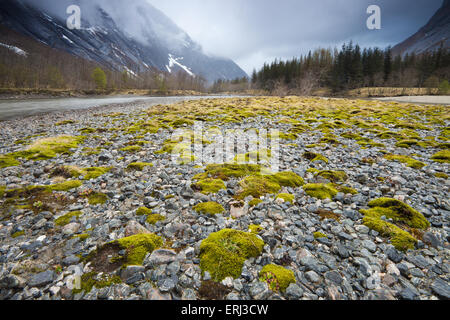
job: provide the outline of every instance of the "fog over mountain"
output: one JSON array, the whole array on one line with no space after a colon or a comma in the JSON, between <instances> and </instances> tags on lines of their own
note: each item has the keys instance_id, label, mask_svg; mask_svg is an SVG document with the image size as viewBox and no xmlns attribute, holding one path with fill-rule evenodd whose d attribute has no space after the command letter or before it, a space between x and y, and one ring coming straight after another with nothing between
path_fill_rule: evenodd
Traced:
<instances>
[{"instance_id":1,"label":"fog over mountain","mask_svg":"<svg viewBox=\"0 0 450 320\"><path fill-rule=\"evenodd\" d=\"M144 0L123 1L117 0L63 0L59 1L45 0L40 1L26 0L3 0L0 9L0 22L10 28L51 46L85 58L99 62L116 70L128 70L131 74L141 72L152 67L171 73L181 71L193 76L202 76L211 82L217 79L230 79L246 76L245 72L231 60L204 54L200 45L195 42L180 28L159 10L154 7ZM68 5L77 4L81 9L81 30L69 30L66 25Z\"/></svg>"}]
</instances>

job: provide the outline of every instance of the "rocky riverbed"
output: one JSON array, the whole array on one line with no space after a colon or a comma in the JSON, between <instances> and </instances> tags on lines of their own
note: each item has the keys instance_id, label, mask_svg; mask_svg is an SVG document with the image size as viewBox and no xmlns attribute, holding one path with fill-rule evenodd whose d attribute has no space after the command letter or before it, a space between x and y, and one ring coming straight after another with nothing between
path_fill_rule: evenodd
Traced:
<instances>
[{"instance_id":1,"label":"rocky riverbed","mask_svg":"<svg viewBox=\"0 0 450 320\"><path fill-rule=\"evenodd\" d=\"M388 102L336 99L254 97L250 98L208 99L153 107L140 103L50 114L0 123L0 299L27 300L168 299L289 300L433 300L450 298L449 253L449 108L444 106L421 106ZM220 144L221 138L233 135L237 138L235 157L225 164L198 158L198 148L204 150ZM240 146L248 146L264 129L279 129L263 134L269 141L265 150L240 152ZM199 139L193 130L200 122L207 134ZM270 165L278 166L278 174Z\"/></svg>"}]
</instances>

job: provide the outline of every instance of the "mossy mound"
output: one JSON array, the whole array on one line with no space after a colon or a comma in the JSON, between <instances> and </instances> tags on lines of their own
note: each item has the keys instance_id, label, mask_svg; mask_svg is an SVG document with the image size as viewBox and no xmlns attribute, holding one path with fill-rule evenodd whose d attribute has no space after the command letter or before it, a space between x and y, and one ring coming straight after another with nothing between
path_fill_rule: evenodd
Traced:
<instances>
[{"instance_id":1,"label":"mossy mound","mask_svg":"<svg viewBox=\"0 0 450 320\"><path fill-rule=\"evenodd\" d=\"M323 161L326 163L330 162L329 161L327 158L320 154L311 152L305 152L303 155L303 157L312 162L319 161Z\"/></svg>"},{"instance_id":2,"label":"mossy mound","mask_svg":"<svg viewBox=\"0 0 450 320\"><path fill-rule=\"evenodd\" d=\"M4 155L1 155L0 158L0 168L5 168L9 167L18 166L20 165L20 162L16 160L15 156L12 154L8 154Z\"/></svg>"},{"instance_id":3,"label":"mossy mound","mask_svg":"<svg viewBox=\"0 0 450 320\"><path fill-rule=\"evenodd\" d=\"M147 254L152 252L163 245L163 241L162 238L154 234L138 234L132 236L116 240L111 243L119 245L122 249L126 250L126 256L124 257L125 265L142 265L144 259Z\"/></svg>"},{"instance_id":4,"label":"mossy mound","mask_svg":"<svg viewBox=\"0 0 450 320\"><path fill-rule=\"evenodd\" d=\"M147 216L146 222L150 224L154 225L158 222L160 221L164 221L165 219L165 217L159 214L151 214Z\"/></svg>"},{"instance_id":5,"label":"mossy mound","mask_svg":"<svg viewBox=\"0 0 450 320\"><path fill-rule=\"evenodd\" d=\"M60 136L56 137L45 138L37 140L26 149L26 150L14 153L14 157L23 158L30 160L45 160L50 159L55 157L59 154L68 154L71 149L76 149L85 140L85 136Z\"/></svg>"},{"instance_id":6,"label":"mossy mound","mask_svg":"<svg viewBox=\"0 0 450 320\"><path fill-rule=\"evenodd\" d=\"M218 203L214 202L205 202L197 205L193 208L196 212L203 214L205 214L214 215L223 213L225 210L223 206Z\"/></svg>"},{"instance_id":7,"label":"mossy mound","mask_svg":"<svg viewBox=\"0 0 450 320\"><path fill-rule=\"evenodd\" d=\"M412 228L425 229L429 228L430 224L428 220L420 213L408 205L398 200L389 198L380 198L372 201L367 205L371 208L370 209L361 211L363 214L373 217L380 217L384 216L389 219L393 219L395 223L396 222L403 223L407 225Z\"/></svg>"},{"instance_id":8,"label":"mossy mound","mask_svg":"<svg viewBox=\"0 0 450 320\"><path fill-rule=\"evenodd\" d=\"M431 157L432 160L436 162L443 163L450 163L450 150L443 150L439 152L438 152Z\"/></svg>"},{"instance_id":9,"label":"mossy mound","mask_svg":"<svg viewBox=\"0 0 450 320\"><path fill-rule=\"evenodd\" d=\"M371 201L368 205L370 209L360 211L365 215L363 221L366 226L378 232L382 235L390 238L392 244L399 250L405 251L409 249L414 249L417 240L409 233L401 228L406 228L412 231L415 229L420 229L425 230L429 228L430 224L423 215L408 205L398 200L389 198L382 198ZM392 219L393 223L388 222L381 219L383 216L388 219Z\"/></svg>"},{"instance_id":10,"label":"mossy mound","mask_svg":"<svg viewBox=\"0 0 450 320\"><path fill-rule=\"evenodd\" d=\"M442 179L448 179L449 177L447 174L443 173L439 172L441 173L435 173L435 177ZM1 196L1 189L0 191L0 198Z\"/></svg>"},{"instance_id":11,"label":"mossy mound","mask_svg":"<svg viewBox=\"0 0 450 320\"><path fill-rule=\"evenodd\" d=\"M337 195L338 191L329 184L308 184L304 186L303 187L304 191L310 196L323 200L324 199L332 199L333 197Z\"/></svg>"},{"instance_id":12,"label":"mossy mound","mask_svg":"<svg viewBox=\"0 0 450 320\"><path fill-rule=\"evenodd\" d=\"M293 271L285 268L281 266L271 264L263 267L259 274L260 281L267 282L271 290L276 292L279 291L285 292L289 285L296 282L295 276Z\"/></svg>"},{"instance_id":13,"label":"mossy mound","mask_svg":"<svg viewBox=\"0 0 450 320\"><path fill-rule=\"evenodd\" d=\"M319 171L317 171L316 176L320 176L325 179L329 180L332 182L345 182L348 178L347 174L343 171L323 170Z\"/></svg>"},{"instance_id":14,"label":"mossy mound","mask_svg":"<svg viewBox=\"0 0 450 320\"><path fill-rule=\"evenodd\" d=\"M214 281L221 281L227 277L238 278L241 274L243 265L246 259L259 256L262 252L264 246L264 242L254 234L236 230L229 229L225 229L218 232L210 234L208 238L202 241L200 248L200 267L203 272L208 271Z\"/></svg>"},{"instance_id":15,"label":"mossy mound","mask_svg":"<svg viewBox=\"0 0 450 320\"><path fill-rule=\"evenodd\" d=\"M303 178L292 172L280 172L269 176L268 175L269 179L270 179L277 183L281 186L287 187L291 187L295 188L296 187L300 187L304 185L304 181Z\"/></svg>"},{"instance_id":16,"label":"mossy mound","mask_svg":"<svg viewBox=\"0 0 450 320\"><path fill-rule=\"evenodd\" d=\"M414 159L410 157L402 155L387 155L386 154L385 159L393 161L398 161L405 164L409 167L416 169L420 169L426 166L426 164L420 161Z\"/></svg>"},{"instance_id":17,"label":"mossy mound","mask_svg":"<svg viewBox=\"0 0 450 320\"><path fill-rule=\"evenodd\" d=\"M94 205L105 204L108 199L108 197L106 194L97 192L94 192L88 196L88 201L90 205Z\"/></svg>"},{"instance_id":18,"label":"mossy mound","mask_svg":"<svg viewBox=\"0 0 450 320\"><path fill-rule=\"evenodd\" d=\"M62 183L51 185L39 186L30 186L18 189L5 190L4 192L5 196L9 198L20 197L28 197L38 193L51 193L55 191L63 192L71 190L80 187L82 184L82 182L78 180L70 180Z\"/></svg>"},{"instance_id":19,"label":"mossy mound","mask_svg":"<svg viewBox=\"0 0 450 320\"><path fill-rule=\"evenodd\" d=\"M153 163L139 162L132 162L134 163L130 163L127 167L128 170L132 170L141 171L146 167L151 166L149 167L153 167Z\"/></svg>"},{"instance_id":20,"label":"mossy mound","mask_svg":"<svg viewBox=\"0 0 450 320\"><path fill-rule=\"evenodd\" d=\"M323 238L327 238L327 235L321 232L315 232L313 235L315 239Z\"/></svg>"},{"instance_id":21,"label":"mossy mound","mask_svg":"<svg viewBox=\"0 0 450 320\"><path fill-rule=\"evenodd\" d=\"M77 294L82 292L87 293L91 292L94 287L99 289L112 286L114 284L118 284L122 283L120 276L114 276L107 274L98 274L95 272L89 272L81 276L81 288L72 290L72 294Z\"/></svg>"},{"instance_id":22,"label":"mossy mound","mask_svg":"<svg viewBox=\"0 0 450 320\"><path fill-rule=\"evenodd\" d=\"M137 145L130 145L132 146L128 146L120 149L120 151L125 152L131 153L135 153L141 151L142 149L142 147Z\"/></svg>"},{"instance_id":23,"label":"mossy mound","mask_svg":"<svg viewBox=\"0 0 450 320\"><path fill-rule=\"evenodd\" d=\"M211 164L206 167L205 171L205 175L213 178L222 180L226 181L232 178L241 178L252 175L265 174L263 173L269 172L261 166L256 164Z\"/></svg>"},{"instance_id":24,"label":"mossy mound","mask_svg":"<svg viewBox=\"0 0 450 320\"><path fill-rule=\"evenodd\" d=\"M396 145L396 147L403 148L410 148L411 146L415 146L419 144L419 141L417 140L400 140Z\"/></svg>"},{"instance_id":25,"label":"mossy mound","mask_svg":"<svg viewBox=\"0 0 450 320\"><path fill-rule=\"evenodd\" d=\"M80 211L73 211L75 212L70 212L60 217L55 220L55 225L60 226L64 226L68 224L69 224L73 217L77 218L82 215L82 212Z\"/></svg>"},{"instance_id":26,"label":"mossy mound","mask_svg":"<svg viewBox=\"0 0 450 320\"><path fill-rule=\"evenodd\" d=\"M294 202L295 196L287 193L281 193L277 195L277 199L282 199L286 202L289 202L293 204Z\"/></svg>"},{"instance_id":27,"label":"mossy mound","mask_svg":"<svg viewBox=\"0 0 450 320\"><path fill-rule=\"evenodd\" d=\"M243 199L250 195L255 198L259 198L266 194L273 194L278 193L281 189L281 185L271 179L271 176L249 176L245 178L239 183L242 189L238 194L236 198Z\"/></svg>"},{"instance_id":28,"label":"mossy mound","mask_svg":"<svg viewBox=\"0 0 450 320\"><path fill-rule=\"evenodd\" d=\"M369 216L365 216L363 220L363 224L368 227L380 233L382 236L389 237L392 244L396 249L402 251L406 251L409 249L414 249L417 241L412 235L393 224L382 220L378 218Z\"/></svg>"},{"instance_id":29,"label":"mossy mound","mask_svg":"<svg viewBox=\"0 0 450 320\"><path fill-rule=\"evenodd\" d=\"M263 228L259 225L252 224L249 226L249 230L251 233L258 234L262 231L263 231Z\"/></svg>"},{"instance_id":30,"label":"mossy mound","mask_svg":"<svg viewBox=\"0 0 450 320\"><path fill-rule=\"evenodd\" d=\"M137 215L139 216L148 215L152 214L152 210L146 207L141 207L137 209L136 214Z\"/></svg>"},{"instance_id":31,"label":"mossy mound","mask_svg":"<svg viewBox=\"0 0 450 320\"><path fill-rule=\"evenodd\" d=\"M256 199L252 199L249 203L249 206L252 207L254 207L263 202L261 199L254 198Z\"/></svg>"},{"instance_id":32,"label":"mossy mound","mask_svg":"<svg viewBox=\"0 0 450 320\"><path fill-rule=\"evenodd\" d=\"M221 190L226 189L226 185L225 184L222 180L218 179L206 178L208 179L203 179L192 185L193 189L195 190L199 190L204 194L213 194L218 192Z\"/></svg>"}]
</instances>

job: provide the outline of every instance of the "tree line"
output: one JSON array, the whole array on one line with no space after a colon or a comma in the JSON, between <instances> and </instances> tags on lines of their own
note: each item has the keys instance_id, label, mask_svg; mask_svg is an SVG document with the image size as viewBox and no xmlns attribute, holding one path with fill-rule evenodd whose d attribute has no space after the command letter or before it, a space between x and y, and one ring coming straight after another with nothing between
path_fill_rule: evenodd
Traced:
<instances>
[{"instance_id":1,"label":"tree line","mask_svg":"<svg viewBox=\"0 0 450 320\"><path fill-rule=\"evenodd\" d=\"M60 50L54 49L31 39L0 25L0 43L19 48L25 51L24 55L17 54L14 50L5 46L0 46L0 88L56 89L85 90L114 90L139 89L152 90L163 93L169 90L193 90L201 92L206 90L206 80L199 76L193 77L181 71L172 74L153 68L141 73L133 74L126 70L118 71L101 65L95 62L80 58Z\"/></svg>"},{"instance_id":2,"label":"tree line","mask_svg":"<svg viewBox=\"0 0 450 320\"><path fill-rule=\"evenodd\" d=\"M363 87L437 87L448 82L450 78L450 51L442 46L438 50L418 55L414 54L398 55L394 56L390 47L383 50L379 48L363 48L351 42L343 45L341 49L319 49L302 56L285 61L276 60L269 64L267 63L258 71L254 71L251 78L252 87L274 92L278 90L304 94L308 94L313 90L319 88L331 88L334 92L338 92Z\"/></svg>"}]
</instances>

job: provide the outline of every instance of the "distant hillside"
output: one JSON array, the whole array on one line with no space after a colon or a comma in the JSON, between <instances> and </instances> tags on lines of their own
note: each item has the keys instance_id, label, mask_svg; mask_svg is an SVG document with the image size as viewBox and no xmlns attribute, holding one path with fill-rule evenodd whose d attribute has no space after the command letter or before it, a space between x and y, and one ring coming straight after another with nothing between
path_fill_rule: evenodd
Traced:
<instances>
[{"instance_id":1,"label":"distant hillside","mask_svg":"<svg viewBox=\"0 0 450 320\"><path fill-rule=\"evenodd\" d=\"M402 55L414 53L419 54L439 49L441 45L445 48L450 48L450 0L444 0L442 7L434 15L424 27L423 27L415 34L401 43L397 45L391 50L394 55Z\"/></svg>"}]
</instances>

